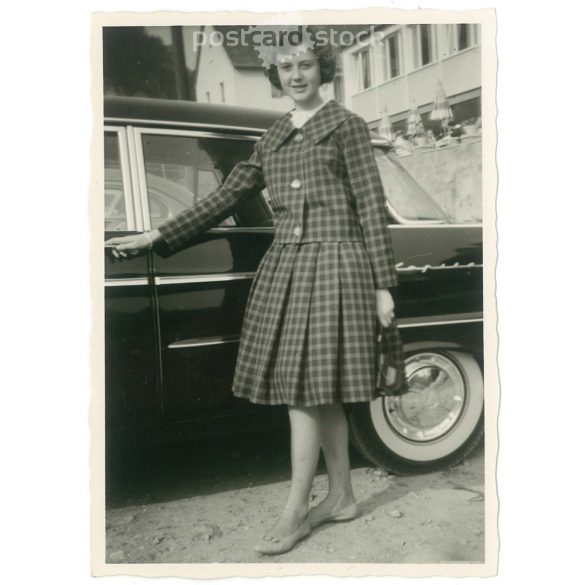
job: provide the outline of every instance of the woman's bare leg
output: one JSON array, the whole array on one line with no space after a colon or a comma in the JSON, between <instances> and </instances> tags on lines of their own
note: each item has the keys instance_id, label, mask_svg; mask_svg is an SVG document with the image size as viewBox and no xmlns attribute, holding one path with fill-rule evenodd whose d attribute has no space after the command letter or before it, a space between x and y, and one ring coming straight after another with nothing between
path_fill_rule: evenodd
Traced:
<instances>
[{"instance_id":1,"label":"woman's bare leg","mask_svg":"<svg viewBox=\"0 0 585 585\"><path fill-rule=\"evenodd\" d=\"M342 404L319 405L320 417L320 444L324 454L329 481L329 490L325 499L311 511L311 516L315 518L328 514L334 510L340 510L356 504L351 483L351 474L349 458L349 436L347 419Z\"/></svg>"},{"instance_id":2,"label":"woman's bare leg","mask_svg":"<svg viewBox=\"0 0 585 585\"><path fill-rule=\"evenodd\" d=\"M292 476L290 489L285 508L282 514L265 538L274 540L282 538L290 534L300 526L307 514L309 497L318 462L320 447L320 412L318 407L299 407L289 406L288 410L291 429L291 452Z\"/></svg>"}]
</instances>

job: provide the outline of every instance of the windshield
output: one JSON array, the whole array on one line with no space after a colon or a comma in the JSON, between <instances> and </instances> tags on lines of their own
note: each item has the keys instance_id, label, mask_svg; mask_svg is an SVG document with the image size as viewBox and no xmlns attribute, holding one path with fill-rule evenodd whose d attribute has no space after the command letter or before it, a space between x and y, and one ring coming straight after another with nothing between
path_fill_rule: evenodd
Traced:
<instances>
[{"instance_id":1,"label":"windshield","mask_svg":"<svg viewBox=\"0 0 585 585\"><path fill-rule=\"evenodd\" d=\"M378 147L374 148L377 163L379 168L387 200L389 204L391 214L399 220L414 221L448 222L448 218L446 214L400 163L395 160L385 149Z\"/></svg>"}]
</instances>

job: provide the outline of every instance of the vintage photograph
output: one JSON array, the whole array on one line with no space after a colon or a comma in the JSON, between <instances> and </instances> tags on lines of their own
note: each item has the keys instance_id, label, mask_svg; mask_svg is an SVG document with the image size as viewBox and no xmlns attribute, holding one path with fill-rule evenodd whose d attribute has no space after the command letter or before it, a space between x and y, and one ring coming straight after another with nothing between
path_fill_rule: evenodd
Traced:
<instances>
[{"instance_id":1,"label":"vintage photograph","mask_svg":"<svg viewBox=\"0 0 585 585\"><path fill-rule=\"evenodd\" d=\"M495 364L494 263L495 253L495 17L490 9L464 12L364 10L331 13L233 14L96 14L93 19L94 181L92 208L96 240L102 240L92 263L99 284L94 336L92 534L93 574L196 575L207 576L301 574L310 563L313 572L335 574L489 575L495 572L497 557L495 467L498 385Z\"/></svg>"}]
</instances>

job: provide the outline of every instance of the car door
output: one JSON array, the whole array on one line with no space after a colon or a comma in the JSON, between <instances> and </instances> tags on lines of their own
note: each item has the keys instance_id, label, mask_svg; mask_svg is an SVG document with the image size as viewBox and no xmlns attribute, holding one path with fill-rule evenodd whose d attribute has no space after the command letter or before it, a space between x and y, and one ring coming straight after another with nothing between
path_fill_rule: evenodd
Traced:
<instances>
[{"instance_id":1,"label":"car door","mask_svg":"<svg viewBox=\"0 0 585 585\"><path fill-rule=\"evenodd\" d=\"M157 395L157 366L158 360L155 322L153 308L153 284L149 272L149 258L146 253L124 260L115 259L109 247L104 247L105 288L104 292L105 312L105 397L106 419L109 428L117 428L142 424L147 420L156 418L160 411ZM129 148L126 128L110 126L105 128L104 141L104 240L142 230L141 214L137 212L135 184L132 179L132 169L135 165L135 154Z\"/></svg>"},{"instance_id":2,"label":"car door","mask_svg":"<svg viewBox=\"0 0 585 585\"><path fill-rule=\"evenodd\" d=\"M166 254L157 247L153 254L154 289L159 331L162 404L164 416L171 419L183 419L205 414L220 413L249 408L248 403L232 397L231 388L246 300L258 263L272 241L273 231L270 210L262 194L254 194L239 207L233 216L227 217L215 228L199 236L184 249L173 254ZM154 229L218 187L236 163L251 156L256 136L238 136L217 132L136 128L134 132L140 161L145 227Z\"/></svg>"}]
</instances>

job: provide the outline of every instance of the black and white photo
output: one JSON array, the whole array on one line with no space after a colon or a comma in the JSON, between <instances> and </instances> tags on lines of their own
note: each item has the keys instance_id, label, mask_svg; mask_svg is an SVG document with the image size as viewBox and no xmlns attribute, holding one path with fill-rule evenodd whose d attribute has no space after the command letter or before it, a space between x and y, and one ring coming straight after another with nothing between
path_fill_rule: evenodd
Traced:
<instances>
[{"instance_id":1,"label":"black and white photo","mask_svg":"<svg viewBox=\"0 0 585 585\"><path fill-rule=\"evenodd\" d=\"M495 571L497 543L494 480L498 386L495 364L494 263L495 75L494 20L492 11L405 13L371 10L354 13L265 16L248 13L228 18L205 14L101 14L93 17L96 186L91 195L95 229L101 236L102 296L93 403L93 573L204 576L279 574L279 564L298 575L308 563L329 574L490 575Z\"/></svg>"}]
</instances>

